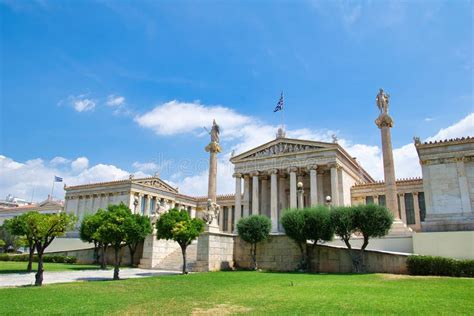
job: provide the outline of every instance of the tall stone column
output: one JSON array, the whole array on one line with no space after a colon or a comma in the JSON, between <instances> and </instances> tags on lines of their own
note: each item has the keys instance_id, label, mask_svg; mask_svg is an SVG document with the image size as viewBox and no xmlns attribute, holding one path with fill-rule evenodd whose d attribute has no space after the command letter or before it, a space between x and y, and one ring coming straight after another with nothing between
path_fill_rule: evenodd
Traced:
<instances>
[{"instance_id":1,"label":"tall stone column","mask_svg":"<svg viewBox=\"0 0 474 316\"><path fill-rule=\"evenodd\" d=\"M385 190L386 198L386 206L394 215L396 219L400 219L398 212L398 208L397 193L395 173L391 137L391 129L393 126L393 119L389 116L388 112L389 96L386 95L382 89L380 89L380 93L377 97L377 104L381 112L375 122L377 126L381 131L382 147L384 171Z\"/></svg>"},{"instance_id":2,"label":"tall stone column","mask_svg":"<svg viewBox=\"0 0 474 316\"><path fill-rule=\"evenodd\" d=\"M271 174L270 185L271 186L270 191L270 209L272 228L272 232L276 233L278 230L278 182L277 184L278 171L276 170L272 170L270 174Z\"/></svg>"},{"instance_id":3,"label":"tall stone column","mask_svg":"<svg viewBox=\"0 0 474 316\"><path fill-rule=\"evenodd\" d=\"M219 139L220 129L214 119L213 124L210 133L211 141L205 148L206 152L210 153L209 169L208 192L208 198L215 204L217 200L216 190L217 162L217 153L221 153L221 148L219 144Z\"/></svg>"},{"instance_id":4,"label":"tall stone column","mask_svg":"<svg viewBox=\"0 0 474 316\"><path fill-rule=\"evenodd\" d=\"M413 192L414 211L415 215L415 229L416 231L420 231L421 229L421 218L419 205L419 201L418 192Z\"/></svg>"},{"instance_id":5,"label":"tall stone column","mask_svg":"<svg viewBox=\"0 0 474 316\"><path fill-rule=\"evenodd\" d=\"M288 169L288 171L290 175L290 208L297 208L297 181L296 174L297 168L293 167L292 167Z\"/></svg>"},{"instance_id":6,"label":"tall stone column","mask_svg":"<svg viewBox=\"0 0 474 316\"><path fill-rule=\"evenodd\" d=\"M235 178L235 201L234 218L235 224L240 220L241 216L242 195L242 186L241 182L242 178L242 174L236 173L233 175ZM234 225L234 231L236 231L236 225Z\"/></svg>"},{"instance_id":7,"label":"tall stone column","mask_svg":"<svg viewBox=\"0 0 474 316\"><path fill-rule=\"evenodd\" d=\"M317 166L313 166L309 168L310 174L310 205L315 207L318 203L318 191Z\"/></svg>"},{"instance_id":8,"label":"tall stone column","mask_svg":"<svg viewBox=\"0 0 474 316\"><path fill-rule=\"evenodd\" d=\"M253 173L252 176L252 215L258 215L259 213L259 177L258 173Z\"/></svg>"},{"instance_id":9,"label":"tall stone column","mask_svg":"<svg viewBox=\"0 0 474 316\"><path fill-rule=\"evenodd\" d=\"M250 212L250 179L249 175L244 175L244 185L243 204L243 217L248 217Z\"/></svg>"},{"instance_id":10,"label":"tall stone column","mask_svg":"<svg viewBox=\"0 0 474 316\"><path fill-rule=\"evenodd\" d=\"M338 167L337 163L334 163L330 165L331 185L331 197L332 205L334 206L338 206L339 204L339 188L338 171Z\"/></svg>"},{"instance_id":11,"label":"tall stone column","mask_svg":"<svg viewBox=\"0 0 474 316\"><path fill-rule=\"evenodd\" d=\"M146 216L150 216L151 201L151 197L148 193L146 200L145 213Z\"/></svg>"}]
</instances>

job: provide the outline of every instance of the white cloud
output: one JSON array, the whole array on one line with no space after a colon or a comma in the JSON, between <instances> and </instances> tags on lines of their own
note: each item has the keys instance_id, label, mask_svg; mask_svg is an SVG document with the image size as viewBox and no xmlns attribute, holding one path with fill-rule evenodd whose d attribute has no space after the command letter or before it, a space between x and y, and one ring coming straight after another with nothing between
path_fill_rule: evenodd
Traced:
<instances>
[{"instance_id":1,"label":"white cloud","mask_svg":"<svg viewBox=\"0 0 474 316\"><path fill-rule=\"evenodd\" d=\"M71 167L73 171L78 172L79 172L87 168L89 164L89 160L85 157L79 157L71 163Z\"/></svg>"},{"instance_id":2,"label":"white cloud","mask_svg":"<svg viewBox=\"0 0 474 316\"><path fill-rule=\"evenodd\" d=\"M423 121L427 122L430 122L434 120L434 118L428 117L423 119L425 120Z\"/></svg>"},{"instance_id":3,"label":"white cloud","mask_svg":"<svg viewBox=\"0 0 474 316\"><path fill-rule=\"evenodd\" d=\"M106 105L114 107L121 106L125 104L125 97L121 96L109 95L106 102Z\"/></svg>"},{"instance_id":4,"label":"white cloud","mask_svg":"<svg viewBox=\"0 0 474 316\"><path fill-rule=\"evenodd\" d=\"M70 162L70 160L63 157L57 156L50 160L50 164L54 166L57 166L66 164Z\"/></svg>"},{"instance_id":5,"label":"white cloud","mask_svg":"<svg viewBox=\"0 0 474 316\"><path fill-rule=\"evenodd\" d=\"M142 162L144 163L138 162L134 162L132 165L134 169L145 172L149 172L153 173L158 171L160 168L161 167L157 164L153 162Z\"/></svg>"},{"instance_id":6,"label":"white cloud","mask_svg":"<svg viewBox=\"0 0 474 316\"><path fill-rule=\"evenodd\" d=\"M71 95L65 100L61 100L57 105L61 105L65 103L71 106L78 112L83 112L92 111L94 110L96 105L96 101L92 99L87 97L87 95L83 94L81 95L76 95L78 96Z\"/></svg>"},{"instance_id":7,"label":"white cloud","mask_svg":"<svg viewBox=\"0 0 474 316\"><path fill-rule=\"evenodd\" d=\"M471 113L464 118L458 122L446 128L441 129L437 134L432 137L427 138L426 141L442 140L447 139L461 137L470 136L474 136L474 113Z\"/></svg>"}]
</instances>

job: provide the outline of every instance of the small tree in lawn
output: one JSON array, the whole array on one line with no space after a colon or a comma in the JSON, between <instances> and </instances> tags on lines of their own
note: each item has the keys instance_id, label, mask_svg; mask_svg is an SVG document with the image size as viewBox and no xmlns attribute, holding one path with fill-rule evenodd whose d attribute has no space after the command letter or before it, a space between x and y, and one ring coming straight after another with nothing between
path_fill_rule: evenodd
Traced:
<instances>
[{"instance_id":1,"label":"small tree in lawn","mask_svg":"<svg viewBox=\"0 0 474 316\"><path fill-rule=\"evenodd\" d=\"M133 214L132 216L128 217L125 223L126 239L126 243L129 249L130 253L130 266L134 266L134 256L136 252L137 248L140 243L144 241L147 236L152 233L152 226L150 220L148 216L143 216L139 214Z\"/></svg>"},{"instance_id":2,"label":"small tree in lawn","mask_svg":"<svg viewBox=\"0 0 474 316\"><path fill-rule=\"evenodd\" d=\"M304 232L306 239L311 241L314 243L310 244L306 243L306 251L307 257L306 261L309 267L309 261L310 252L316 260L315 269L316 272L319 272L319 256L317 244L321 242L329 241L333 239L334 233L334 229L333 225L331 221L330 212L328 208L324 206L316 206L318 207L309 208L302 210L304 217L305 221Z\"/></svg>"},{"instance_id":3,"label":"small tree in lawn","mask_svg":"<svg viewBox=\"0 0 474 316\"><path fill-rule=\"evenodd\" d=\"M114 250L114 269L113 280L120 280L119 275L121 260L122 258L121 249L123 245L127 240L126 223L132 215L131 211L125 204L121 203L118 205L109 205L104 213L103 212L102 222L93 235L93 238L97 240L103 244L107 244L112 246Z\"/></svg>"},{"instance_id":4,"label":"small tree in lawn","mask_svg":"<svg viewBox=\"0 0 474 316\"><path fill-rule=\"evenodd\" d=\"M73 228L76 221L75 216L66 213L52 214L41 214L37 212L32 212L25 218L25 222L27 233L27 235L31 236L34 242L36 248L38 259L38 269L35 278L35 286L41 286L43 281L43 255L45 250L56 237L62 236L69 230Z\"/></svg>"},{"instance_id":5,"label":"small tree in lawn","mask_svg":"<svg viewBox=\"0 0 474 316\"><path fill-rule=\"evenodd\" d=\"M183 262L182 273L187 275L186 258L186 249L192 242L195 239L204 231L204 221L197 218L190 218L188 211L173 209L168 212L160 216L156 223L157 235L157 239L175 240L180 245L182 252Z\"/></svg>"},{"instance_id":6,"label":"small tree in lawn","mask_svg":"<svg viewBox=\"0 0 474 316\"><path fill-rule=\"evenodd\" d=\"M266 216L260 215L251 215L251 216L240 219L237 224L237 229L239 237L243 239L246 242L250 243L250 253L253 263L253 269L256 270L258 269L257 258L257 244L267 239L270 233L271 229L271 223L270 219Z\"/></svg>"},{"instance_id":7,"label":"small tree in lawn","mask_svg":"<svg viewBox=\"0 0 474 316\"><path fill-rule=\"evenodd\" d=\"M299 209L290 209L285 211L281 218L281 222L287 236L295 241L299 249L300 249L301 257L299 268L301 270L306 270L307 266L306 253L305 255L307 237L305 227L305 219L304 212Z\"/></svg>"},{"instance_id":8,"label":"small tree in lawn","mask_svg":"<svg viewBox=\"0 0 474 316\"><path fill-rule=\"evenodd\" d=\"M30 217L39 215L39 213L35 211L28 212L5 221L4 225L7 231L12 235L18 238L15 242L23 243L28 247L29 251L29 257L26 272L31 273L32 271L32 267L34 255L36 248L35 240L33 238L32 232L27 226L27 219Z\"/></svg>"},{"instance_id":9,"label":"small tree in lawn","mask_svg":"<svg viewBox=\"0 0 474 316\"><path fill-rule=\"evenodd\" d=\"M89 214L84 217L81 223L79 233L80 231L80 239L85 242L94 243L94 260L98 263L99 253L99 248L101 251L101 258L100 263L101 269L107 269L107 257L106 255L109 244L104 243L100 240L96 239L94 234L103 222L104 215L106 211L104 209L100 209L94 214Z\"/></svg>"},{"instance_id":10,"label":"small tree in lawn","mask_svg":"<svg viewBox=\"0 0 474 316\"><path fill-rule=\"evenodd\" d=\"M388 233L393 221L393 215L384 207L372 204L347 207L337 207L332 209L331 216L331 220L334 226L336 234L343 240L347 247L352 261L353 271L358 273L365 271L364 261L364 252L369 243L369 239L373 237L383 237ZM363 242L360 250L353 249L350 241L353 234L360 234L363 238Z\"/></svg>"},{"instance_id":11,"label":"small tree in lawn","mask_svg":"<svg viewBox=\"0 0 474 316\"><path fill-rule=\"evenodd\" d=\"M24 243L23 236L19 235L15 235L11 233L10 229L6 226L10 225L8 223L13 219L7 219L0 227L0 239L1 241L2 239L5 244L1 247L5 253L11 251L15 252L17 249L25 245Z\"/></svg>"}]
</instances>

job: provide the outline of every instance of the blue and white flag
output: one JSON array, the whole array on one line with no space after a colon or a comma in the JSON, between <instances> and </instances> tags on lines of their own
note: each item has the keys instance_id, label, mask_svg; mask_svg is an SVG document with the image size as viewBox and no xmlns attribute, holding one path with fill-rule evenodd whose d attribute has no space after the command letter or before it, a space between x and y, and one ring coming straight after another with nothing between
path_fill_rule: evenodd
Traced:
<instances>
[{"instance_id":1,"label":"blue and white flag","mask_svg":"<svg viewBox=\"0 0 474 316\"><path fill-rule=\"evenodd\" d=\"M283 110L284 99L283 98L283 94L282 92L279 100L274 110L274 112L277 112Z\"/></svg>"},{"instance_id":2,"label":"blue and white flag","mask_svg":"<svg viewBox=\"0 0 474 316\"><path fill-rule=\"evenodd\" d=\"M63 182L63 178L56 176L54 178L55 183L56 182Z\"/></svg>"}]
</instances>

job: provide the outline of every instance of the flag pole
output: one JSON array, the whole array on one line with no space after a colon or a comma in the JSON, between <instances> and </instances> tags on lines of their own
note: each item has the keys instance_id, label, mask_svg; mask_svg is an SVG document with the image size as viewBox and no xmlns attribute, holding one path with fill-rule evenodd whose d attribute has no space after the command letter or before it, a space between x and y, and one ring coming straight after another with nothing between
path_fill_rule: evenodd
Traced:
<instances>
[{"instance_id":1,"label":"flag pole","mask_svg":"<svg viewBox=\"0 0 474 316\"><path fill-rule=\"evenodd\" d=\"M53 200L53 195L55 180L55 178L53 178L53 182L50 196L50 199Z\"/></svg>"}]
</instances>

